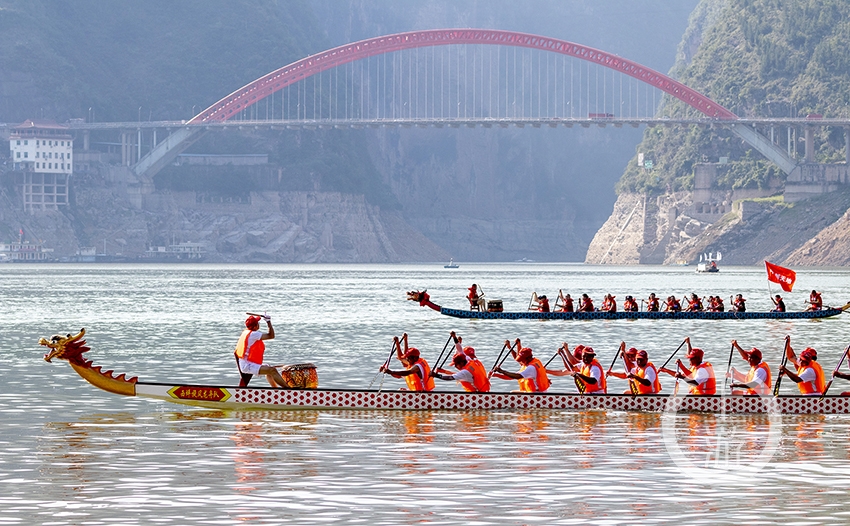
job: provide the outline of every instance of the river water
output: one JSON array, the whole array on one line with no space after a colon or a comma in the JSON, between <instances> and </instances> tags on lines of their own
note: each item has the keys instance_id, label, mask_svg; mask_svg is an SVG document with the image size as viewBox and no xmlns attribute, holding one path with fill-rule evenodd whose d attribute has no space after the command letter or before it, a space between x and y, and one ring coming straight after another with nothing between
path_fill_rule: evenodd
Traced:
<instances>
[{"instance_id":1,"label":"river water","mask_svg":"<svg viewBox=\"0 0 850 526\"><path fill-rule=\"evenodd\" d=\"M405 291L427 288L436 304L465 308L466 287L479 283L488 298L502 299L507 310L526 310L532 290L553 298L561 288L575 297L585 291L600 304L603 293L633 296L743 293L752 311L771 307L763 268L725 267L717 275L696 274L691 267L605 267L530 264L466 265L448 271L440 265L360 266L0 265L0 353L0 524L390 524L706 524L741 523L836 524L850 521L846 505L850 483L850 416L681 415L580 411L355 411L223 412L108 394L85 383L65 363L44 363L37 338L85 329L95 364L150 381L235 385L232 351L247 310L271 313L278 337L267 346L267 361L317 364L320 386L340 388L401 387L401 380L374 378L394 336L404 332L432 363L453 329L490 365L505 339L519 338L545 361L562 341L592 345L606 367L620 341L647 350L658 365L689 335L721 373L727 366L730 339L761 348L775 373L786 334L796 348L816 347L825 370L832 370L850 339L847 315L820 321L658 321L506 321L450 319L405 300ZM782 295L791 310L800 310L811 289L822 290L827 304L842 305L850 299L846 269L799 269L796 291ZM555 378L553 390L571 391L569 378ZM494 390L513 390L515 382L494 380ZM850 384L839 380L830 392L850 391ZM610 392L626 389L622 381L610 380ZM785 380L782 392L792 393L793 383ZM734 366L747 368L736 355ZM663 392L673 390L668 377Z\"/></svg>"}]
</instances>

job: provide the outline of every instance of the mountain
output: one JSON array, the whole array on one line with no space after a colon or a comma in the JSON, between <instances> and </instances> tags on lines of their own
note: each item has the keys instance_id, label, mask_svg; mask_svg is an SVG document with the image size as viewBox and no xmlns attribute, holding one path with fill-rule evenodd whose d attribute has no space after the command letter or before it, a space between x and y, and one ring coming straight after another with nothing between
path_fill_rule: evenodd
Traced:
<instances>
[{"instance_id":1,"label":"mountain","mask_svg":"<svg viewBox=\"0 0 850 526\"><path fill-rule=\"evenodd\" d=\"M585 261L597 263L671 263L680 259L693 260L703 252L721 250L730 263L753 264L765 259L796 264L850 264L850 247L830 250L830 258L819 263L815 257L802 257L801 246L805 244L807 254L826 253L816 246L839 242L830 229L821 234L818 230L839 219L847 209L847 158L845 130L839 127L817 127L813 133L812 162L805 160L805 130L800 127L763 130L765 134L776 133L775 143L791 152L799 169L789 176L728 130L715 126L693 126L685 128L654 127L646 130L637 151L617 185L618 201L611 216L590 245ZM850 3L835 1L780 0L703 0L695 11L680 48L680 59L671 74L742 117L801 117L822 115L826 118L850 118L850 65L845 51L850 43ZM659 111L660 116L677 117L696 116L694 111L677 100L667 99ZM799 194L800 185L808 183L810 194ZM652 159L651 169L638 159Z\"/></svg>"}]
</instances>

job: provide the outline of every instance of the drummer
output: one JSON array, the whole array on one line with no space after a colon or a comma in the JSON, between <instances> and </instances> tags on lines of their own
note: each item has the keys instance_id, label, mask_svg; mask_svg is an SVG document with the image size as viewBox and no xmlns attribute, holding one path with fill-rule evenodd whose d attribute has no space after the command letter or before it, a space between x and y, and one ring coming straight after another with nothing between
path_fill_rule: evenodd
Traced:
<instances>
[{"instance_id":1,"label":"drummer","mask_svg":"<svg viewBox=\"0 0 850 526\"><path fill-rule=\"evenodd\" d=\"M404 378L408 387L401 390L418 391L432 391L435 386L430 367L426 361L420 357L419 349L408 346L408 336L406 333L401 337L404 344L404 350L402 353L400 342L397 336L394 339L394 345L398 360L407 368L402 371L394 371L389 369L388 364L383 364L379 371L389 374L395 378Z\"/></svg>"},{"instance_id":2,"label":"drummer","mask_svg":"<svg viewBox=\"0 0 850 526\"><path fill-rule=\"evenodd\" d=\"M271 321L271 316L266 314L262 316L250 315L245 322L245 327L237 342L234 352L241 377L239 387L247 387L253 375L265 375L271 387L286 388L287 384L275 367L263 364L265 346L264 341L274 339L275 333ZM261 332L258 327L261 319L265 320L269 332Z\"/></svg>"}]
</instances>

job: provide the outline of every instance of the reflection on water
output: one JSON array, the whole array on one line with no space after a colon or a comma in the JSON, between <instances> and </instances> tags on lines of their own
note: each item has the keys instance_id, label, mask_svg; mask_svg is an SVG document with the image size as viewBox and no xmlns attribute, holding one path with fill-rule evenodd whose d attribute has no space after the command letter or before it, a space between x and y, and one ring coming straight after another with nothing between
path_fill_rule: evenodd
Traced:
<instances>
[{"instance_id":1,"label":"reflection on water","mask_svg":"<svg viewBox=\"0 0 850 526\"><path fill-rule=\"evenodd\" d=\"M495 523L581 523L586 522L631 523L637 515L654 521L678 520L696 524L754 520L783 520L800 514L811 524L839 523L846 515L841 505L850 483L847 468L847 419L831 417L786 417L781 425L782 442L775 458L753 483L701 487L675 470L663 445L661 418L659 414L547 411L513 412L343 411L237 412L191 411L182 412L94 414L46 424L37 442L39 492L25 497L29 504L54 515L55 524L104 524L114 517L155 516L163 523L205 522L215 515L235 521L288 523L365 521L371 524L394 524L421 521ZM733 435L761 437L770 423L764 415L689 415L681 446L704 452L702 437L710 437L721 424ZM21 506L16 514L8 493L0 502L21 522L26 522ZM827 491L814 491L812 484L824 486Z\"/></svg>"},{"instance_id":2,"label":"reflection on water","mask_svg":"<svg viewBox=\"0 0 850 526\"><path fill-rule=\"evenodd\" d=\"M592 345L607 360L622 341L647 349L658 364L687 336L706 350L706 358L724 364L732 337L760 347L773 365L782 352L783 337L818 348L822 363L835 363L850 339L850 327L844 319L818 321L662 322L508 323L449 319L404 301L404 291L424 287L445 306L462 306L466 288L474 279L509 307L527 305L529 291L585 290L595 297L624 290L639 297L668 290L674 279L678 288L725 296L731 290L743 292L757 309L763 289L763 270L724 268L723 280L672 269L624 269L544 265L465 266L452 274L421 266L375 266L140 267L104 266L0 266L0 297L7 308L0 320L0 351L6 359L0 375L0 524L231 523L507 524L755 523L835 524L847 522L846 495L850 485L850 415L783 416L776 424L763 415L675 415L675 440L691 463L712 462L721 436L745 459L764 449L775 429L779 436L774 456L763 471L726 479L694 481L677 466L665 444L663 415L596 411L336 411L228 412L196 409L102 393L83 382L66 364L43 364L36 338L87 327L94 363L150 381L234 382L232 350L246 310L267 310L275 316L278 338L267 345L270 360L317 363L321 386L365 388L386 356L392 336L405 332L429 360L438 355L450 330L457 330L489 366L506 339L519 338L540 352L565 341ZM810 271L806 278L829 296L839 297L850 275L847 271ZM245 306L245 291L266 304ZM626 389L625 382L611 380L612 392ZM400 381L387 378L383 388L400 388Z\"/></svg>"}]
</instances>

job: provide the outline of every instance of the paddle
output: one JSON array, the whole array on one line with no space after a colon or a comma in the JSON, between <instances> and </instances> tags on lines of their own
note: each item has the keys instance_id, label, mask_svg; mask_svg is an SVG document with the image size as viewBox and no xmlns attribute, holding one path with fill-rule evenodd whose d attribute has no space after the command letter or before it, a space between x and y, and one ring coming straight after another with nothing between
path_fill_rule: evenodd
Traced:
<instances>
[{"instance_id":1,"label":"paddle","mask_svg":"<svg viewBox=\"0 0 850 526\"><path fill-rule=\"evenodd\" d=\"M822 399L824 397L831 386L834 380L834 373L838 372L843 364L844 361L848 354L848 351L850 351L850 345L845 349L839 362L835 368L833 372L833 377L829 381L825 387L823 393L821 396Z\"/></svg>"},{"instance_id":2,"label":"paddle","mask_svg":"<svg viewBox=\"0 0 850 526\"><path fill-rule=\"evenodd\" d=\"M730 372L732 359L734 350L735 348L734 344L732 344L730 350L727 366L726 374L724 378L724 382L723 393L725 393L725 388L726 390L728 382L729 378L728 377Z\"/></svg>"},{"instance_id":3,"label":"paddle","mask_svg":"<svg viewBox=\"0 0 850 526\"><path fill-rule=\"evenodd\" d=\"M392 358L393 353L396 349L396 342L395 339L391 345L391 349L383 365L368 386L370 390L371 388L380 373L384 375L387 373L385 371L381 371L384 367L388 367L390 362ZM383 381L382 377L381 386L379 387L379 391L381 390Z\"/></svg>"},{"instance_id":4,"label":"paddle","mask_svg":"<svg viewBox=\"0 0 850 526\"><path fill-rule=\"evenodd\" d=\"M561 348L559 348L552 357L548 360L544 366L544 369L548 367L553 360L559 355Z\"/></svg>"},{"instance_id":5,"label":"paddle","mask_svg":"<svg viewBox=\"0 0 850 526\"><path fill-rule=\"evenodd\" d=\"M628 378L628 376L630 373L628 366L628 364L626 360L625 353L617 353L622 355L624 366L626 372L629 388L633 396L636 396L639 392L635 380Z\"/></svg>"},{"instance_id":6,"label":"paddle","mask_svg":"<svg viewBox=\"0 0 850 526\"><path fill-rule=\"evenodd\" d=\"M787 365L788 355L787 351L790 344L790 337L786 335L785 346L783 351L783 355L780 366L780 371L775 384L773 393L774 397L778 396L780 388L781 381L784 375L782 369Z\"/></svg>"},{"instance_id":7,"label":"paddle","mask_svg":"<svg viewBox=\"0 0 850 526\"><path fill-rule=\"evenodd\" d=\"M513 350L514 344L510 344L506 341L501 350L493 366L489 372L488 377L492 376L492 375L497 368L500 367L504 360L503 361L502 357L506 349ZM504 357L507 358L507 355ZM510 353L507 354L510 355Z\"/></svg>"},{"instance_id":8,"label":"paddle","mask_svg":"<svg viewBox=\"0 0 850 526\"><path fill-rule=\"evenodd\" d=\"M679 351L683 347L687 341L687 339L685 339L670 356L665 362L660 369L665 369L668 364ZM672 394L673 398L677 395L679 386L679 379L677 374L673 393ZM678 368L677 371L678 374Z\"/></svg>"},{"instance_id":9,"label":"paddle","mask_svg":"<svg viewBox=\"0 0 850 526\"><path fill-rule=\"evenodd\" d=\"M433 369L436 371L440 369L444 365L448 358L451 353L446 354L446 358L444 360L443 357L445 352L453 338L454 337L450 334L438 358L434 363L437 366Z\"/></svg>"}]
</instances>

